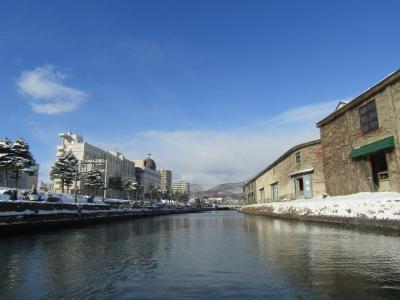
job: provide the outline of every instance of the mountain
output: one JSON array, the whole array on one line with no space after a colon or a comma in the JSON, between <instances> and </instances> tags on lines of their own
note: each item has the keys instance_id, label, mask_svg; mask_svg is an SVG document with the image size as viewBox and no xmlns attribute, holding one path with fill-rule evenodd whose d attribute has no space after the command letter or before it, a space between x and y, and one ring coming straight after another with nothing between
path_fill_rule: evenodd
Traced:
<instances>
[{"instance_id":1,"label":"mountain","mask_svg":"<svg viewBox=\"0 0 400 300\"><path fill-rule=\"evenodd\" d=\"M190 191L191 193L195 193L200 192L206 190L206 188L205 187L198 184L190 184Z\"/></svg>"},{"instance_id":2,"label":"mountain","mask_svg":"<svg viewBox=\"0 0 400 300\"><path fill-rule=\"evenodd\" d=\"M241 199L244 195L243 188L244 182L240 182L236 183L227 183L221 184L211 188L202 188L202 186L195 184L190 185L191 190L191 194L193 197L206 196L215 198L234 199Z\"/></svg>"}]
</instances>

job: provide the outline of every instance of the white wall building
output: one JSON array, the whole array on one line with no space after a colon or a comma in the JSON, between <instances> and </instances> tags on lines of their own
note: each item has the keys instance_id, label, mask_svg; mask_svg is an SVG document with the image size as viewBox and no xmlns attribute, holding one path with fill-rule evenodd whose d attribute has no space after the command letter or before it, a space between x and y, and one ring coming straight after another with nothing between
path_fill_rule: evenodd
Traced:
<instances>
[{"instance_id":1,"label":"white wall building","mask_svg":"<svg viewBox=\"0 0 400 300\"><path fill-rule=\"evenodd\" d=\"M160 172L160 183L161 191L164 192L168 191L172 191L172 170L162 169L158 172Z\"/></svg>"},{"instance_id":2,"label":"white wall building","mask_svg":"<svg viewBox=\"0 0 400 300\"><path fill-rule=\"evenodd\" d=\"M79 135L69 132L59 134L62 143L57 148L57 156L59 156L66 152L71 151L76 156L79 161L79 169L82 174L81 179L77 183L77 189L84 194L89 193L83 184L85 176L84 175L88 170L101 169L103 176L103 180L105 177L105 186L109 177L110 176L120 176L123 182L129 180L134 182L136 180L135 175L135 163L132 161L125 158L121 153L114 151L107 151L93 145L84 142L83 137ZM56 192L61 192L61 186L59 180L54 180L54 188ZM107 197L113 192L109 191ZM102 194L100 191L98 195ZM73 186L69 189L72 190Z\"/></svg>"},{"instance_id":3,"label":"white wall building","mask_svg":"<svg viewBox=\"0 0 400 300\"><path fill-rule=\"evenodd\" d=\"M177 192L182 194L186 194L189 195L190 191L190 186L189 182L182 180L181 181L177 181L172 184L172 188L173 192Z\"/></svg>"}]
</instances>

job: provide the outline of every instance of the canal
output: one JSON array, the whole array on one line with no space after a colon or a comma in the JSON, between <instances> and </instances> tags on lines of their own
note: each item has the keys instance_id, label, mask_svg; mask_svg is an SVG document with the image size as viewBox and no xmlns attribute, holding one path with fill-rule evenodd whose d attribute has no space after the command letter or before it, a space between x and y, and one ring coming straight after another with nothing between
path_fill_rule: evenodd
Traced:
<instances>
[{"instance_id":1,"label":"canal","mask_svg":"<svg viewBox=\"0 0 400 300\"><path fill-rule=\"evenodd\" d=\"M0 299L57 299L61 298L98 299L221 299L400 299L400 235L367 230L348 229L336 226L278 220L260 216L246 215L231 211L194 214L175 215L132 220L10 237L1 237L0 242Z\"/></svg>"}]
</instances>

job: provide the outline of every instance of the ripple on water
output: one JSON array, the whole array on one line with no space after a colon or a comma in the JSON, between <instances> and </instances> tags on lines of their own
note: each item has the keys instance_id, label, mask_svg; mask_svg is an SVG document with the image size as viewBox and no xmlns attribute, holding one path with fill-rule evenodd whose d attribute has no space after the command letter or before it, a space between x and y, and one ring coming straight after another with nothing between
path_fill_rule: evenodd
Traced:
<instances>
[{"instance_id":1,"label":"ripple on water","mask_svg":"<svg viewBox=\"0 0 400 300\"><path fill-rule=\"evenodd\" d=\"M218 212L216 213L168 216L105 224L78 229L64 230L0 240L0 298L37 299L81 298L158 299L216 298L233 299L339 299L343 298L366 299L400 299L400 240L399 235L386 235L371 231L350 230L339 227L269 219L264 217L247 216L233 212Z\"/></svg>"}]
</instances>

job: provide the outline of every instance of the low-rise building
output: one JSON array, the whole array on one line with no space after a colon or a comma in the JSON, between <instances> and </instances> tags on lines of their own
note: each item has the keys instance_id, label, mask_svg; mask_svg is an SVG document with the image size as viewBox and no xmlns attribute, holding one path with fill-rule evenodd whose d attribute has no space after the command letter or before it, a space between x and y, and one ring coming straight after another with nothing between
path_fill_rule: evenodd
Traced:
<instances>
[{"instance_id":1,"label":"low-rise building","mask_svg":"<svg viewBox=\"0 0 400 300\"><path fill-rule=\"evenodd\" d=\"M315 196L322 195L325 191L321 146L321 140L315 140L292 147L286 152L260 172L245 182L244 188L247 198L247 204L270 202L302 198L311 198Z\"/></svg>"},{"instance_id":2,"label":"low-rise building","mask_svg":"<svg viewBox=\"0 0 400 300\"><path fill-rule=\"evenodd\" d=\"M400 129L400 71L398 70L385 78L346 104L339 106L337 110L322 120L316 125L320 128L326 189L328 195L340 195L373 191L395 191L400 192L400 143L399 139Z\"/></svg>"}]
</instances>

